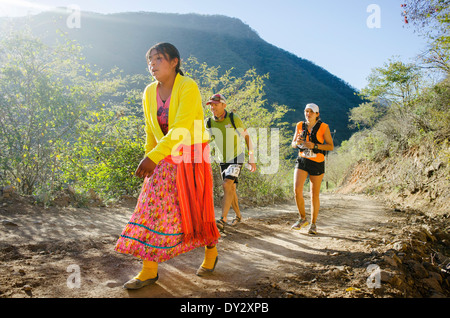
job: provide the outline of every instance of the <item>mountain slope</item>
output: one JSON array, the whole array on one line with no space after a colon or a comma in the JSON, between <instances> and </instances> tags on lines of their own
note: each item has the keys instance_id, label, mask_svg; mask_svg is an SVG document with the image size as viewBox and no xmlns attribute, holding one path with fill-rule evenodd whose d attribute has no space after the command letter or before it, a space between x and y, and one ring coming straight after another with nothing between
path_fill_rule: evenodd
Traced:
<instances>
[{"instance_id":1,"label":"mountain slope","mask_svg":"<svg viewBox=\"0 0 450 318\"><path fill-rule=\"evenodd\" d=\"M184 59L192 55L211 66L220 66L223 71L233 68L237 77L253 66L259 74L269 73L270 77L266 85L266 97L269 105L275 103L287 105L290 110L285 117L286 122L294 123L303 119L303 110L306 103L313 102L321 106L321 119L330 125L332 131L336 129L335 141L338 143L349 138L352 132L348 128L348 110L356 106L362 101L355 94L355 90L343 81L322 68L262 40L255 31L238 19L217 15L208 16L195 14L170 14L142 12L111 14L106 15L86 12L81 13L80 28L69 29L66 23L69 13L62 9L59 13L49 12L26 18L17 18L13 20L22 26L26 20L35 33L53 36L58 28L67 33L85 47L84 52L89 63L94 64L105 70L117 66L127 74L146 73L145 54L149 47L158 42L171 42L178 48Z\"/></svg>"}]
</instances>

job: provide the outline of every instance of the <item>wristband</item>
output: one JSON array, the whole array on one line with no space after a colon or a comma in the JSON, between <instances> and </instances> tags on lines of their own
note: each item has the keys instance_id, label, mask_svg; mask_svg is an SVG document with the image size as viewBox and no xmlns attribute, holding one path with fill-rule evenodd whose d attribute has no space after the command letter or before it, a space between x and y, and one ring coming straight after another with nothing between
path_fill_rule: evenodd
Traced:
<instances>
[{"instance_id":1,"label":"wristband","mask_svg":"<svg viewBox=\"0 0 450 318\"><path fill-rule=\"evenodd\" d=\"M317 150L318 148L318 146L315 142L314 147L314 149Z\"/></svg>"}]
</instances>

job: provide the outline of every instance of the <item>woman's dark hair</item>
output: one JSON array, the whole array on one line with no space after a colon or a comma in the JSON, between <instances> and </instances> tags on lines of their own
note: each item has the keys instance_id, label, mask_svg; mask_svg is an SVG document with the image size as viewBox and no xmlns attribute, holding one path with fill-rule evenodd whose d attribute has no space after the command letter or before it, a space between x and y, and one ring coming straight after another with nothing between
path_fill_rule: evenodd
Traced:
<instances>
[{"instance_id":1,"label":"woman's dark hair","mask_svg":"<svg viewBox=\"0 0 450 318\"><path fill-rule=\"evenodd\" d=\"M180 73L178 74L183 75L185 74L180 70L181 62L180 54L177 48L173 45L169 43L158 43L153 46L148 50L146 54L147 64L149 64L150 60L150 54L152 50L154 50L159 53L163 55L170 60L177 58L178 62L176 66L176 73Z\"/></svg>"}]
</instances>

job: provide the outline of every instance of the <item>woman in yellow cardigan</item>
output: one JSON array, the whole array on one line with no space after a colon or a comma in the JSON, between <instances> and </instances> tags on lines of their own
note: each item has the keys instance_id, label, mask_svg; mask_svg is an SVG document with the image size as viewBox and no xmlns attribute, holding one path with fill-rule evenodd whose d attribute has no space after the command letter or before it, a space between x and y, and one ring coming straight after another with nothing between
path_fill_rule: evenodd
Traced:
<instances>
[{"instance_id":1,"label":"woman in yellow cardigan","mask_svg":"<svg viewBox=\"0 0 450 318\"><path fill-rule=\"evenodd\" d=\"M200 92L197 85L192 79L185 77L180 69L180 56L178 51L171 43L159 43L148 50L146 56L149 70L156 81L147 86L143 95L143 105L145 120L146 138L145 155L134 174L145 179L134 213L122 233L115 247L116 251L133 255L143 260L142 270L137 276L124 284L124 288L135 290L158 281L158 264L195 248L205 246L205 256L203 262L197 271L197 275L202 276L213 272L218 258L216 245L219 235L215 222L213 199L211 166L209 160L209 148L203 123L204 116Z\"/></svg>"}]
</instances>

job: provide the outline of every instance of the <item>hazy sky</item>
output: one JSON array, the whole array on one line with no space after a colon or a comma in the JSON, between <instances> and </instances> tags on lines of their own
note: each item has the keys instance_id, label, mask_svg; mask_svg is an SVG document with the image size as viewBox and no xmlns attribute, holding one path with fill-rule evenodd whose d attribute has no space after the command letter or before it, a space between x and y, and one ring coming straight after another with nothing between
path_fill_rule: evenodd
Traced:
<instances>
[{"instance_id":1,"label":"hazy sky","mask_svg":"<svg viewBox=\"0 0 450 318\"><path fill-rule=\"evenodd\" d=\"M412 28L407 28L401 15L403 0L278 0L155 0L44 0L38 1L0 0L0 16L12 16L33 14L59 6L77 5L82 11L89 11L101 13L129 12L140 11L178 13L196 13L208 15L218 14L238 18L258 33L261 38L274 45L317 64L356 88L361 90L366 84L366 79L372 68L381 66L390 58L397 55L403 62L410 62L426 48L426 41L414 33Z\"/></svg>"}]
</instances>

